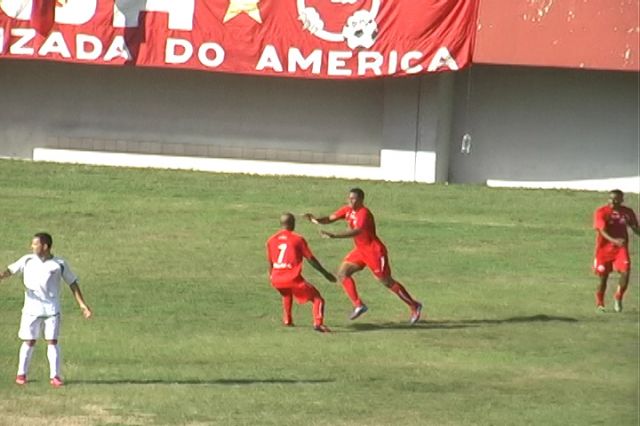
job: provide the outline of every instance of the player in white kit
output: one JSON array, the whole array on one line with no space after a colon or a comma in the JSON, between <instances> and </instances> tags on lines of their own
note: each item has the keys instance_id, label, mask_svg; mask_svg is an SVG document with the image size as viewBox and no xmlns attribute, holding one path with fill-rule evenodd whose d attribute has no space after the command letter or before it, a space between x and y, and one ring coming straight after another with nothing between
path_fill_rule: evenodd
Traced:
<instances>
[{"instance_id":1,"label":"player in white kit","mask_svg":"<svg viewBox=\"0 0 640 426\"><path fill-rule=\"evenodd\" d=\"M19 362L16 380L16 384L23 385L27 383L27 375L30 361L36 341L40 336L41 327L47 344L47 356L50 368L50 384L54 387L59 387L63 385L60 375L60 350L58 344L58 339L60 324L60 299L61 281L64 280L68 285L85 318L89 318L93 315L91 310L84 300L78 284L78 280L65 260L51 254L52 236L46 233L39 233L34 235L31 244L32 254L25 255L15 262L8 266L6 270L0 273L0 280L15 274L22 273L25 290L25 296L18 336L23 341L19 353Z\"/></svg>"}]
</instances>

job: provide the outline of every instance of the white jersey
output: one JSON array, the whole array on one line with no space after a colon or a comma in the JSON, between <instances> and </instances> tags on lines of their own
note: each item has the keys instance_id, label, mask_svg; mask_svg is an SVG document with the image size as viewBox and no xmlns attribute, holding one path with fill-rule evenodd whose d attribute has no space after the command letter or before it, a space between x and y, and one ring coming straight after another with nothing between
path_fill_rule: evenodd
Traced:
<instances>
[{"instance_id":1,"label":"white jersey","mask_svg":"<svg viewBox=\"0 0 640 426\"><path fill-rule=\"evenodd\" d=\"M22 257L14 263L7 267L12 274L23 273L23 281L25 288L25 297L22 313L37 316L51 316L60 313L60 302L61 280L63 279L69 285L77 281L77 278L70 268L67 262L63 258L53 257L44 261L34 254L30 254Z\"/></svg>"}]
</instances>

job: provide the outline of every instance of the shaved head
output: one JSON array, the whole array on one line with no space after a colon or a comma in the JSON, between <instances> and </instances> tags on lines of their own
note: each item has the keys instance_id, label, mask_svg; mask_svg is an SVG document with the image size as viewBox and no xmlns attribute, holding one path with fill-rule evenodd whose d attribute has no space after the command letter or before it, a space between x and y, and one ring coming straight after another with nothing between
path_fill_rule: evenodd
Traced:
<instances>
[{"instance_id":1,"label":"shaved head","mask_svg":"<svg viewBox=\"0 0 640 426\"><path fill-rule=\"evenodd\" d=\"M288 213L283 213L280 217L280 224L282 228L289 230L294 230L295 226L295 216L291 213L286 212Z\"/></svg>"}]
</instances>

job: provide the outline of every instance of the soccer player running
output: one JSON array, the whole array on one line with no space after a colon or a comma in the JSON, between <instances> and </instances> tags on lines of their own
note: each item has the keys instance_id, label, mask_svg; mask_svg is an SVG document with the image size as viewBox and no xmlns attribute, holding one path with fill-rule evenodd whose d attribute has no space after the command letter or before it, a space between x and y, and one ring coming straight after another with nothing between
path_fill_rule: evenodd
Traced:
<instances>
[{"instance_id":1,"label":"soccer player running","mask_svg":"<svg viewBox=\"0 0 640 426\"><path fill-rule=\"evenodd\" d=\"M617 189L610 192L608 204L597 208L594 214L594 227L596 231L596 238L595 257L593 265L594 272L599 278L597 289L595 293L596 309L601 312L605 311L604 295L606 290L609 274L615 269L620 275L617 290L614 296L614 312L621 312L623 297L628 287L630 267L630 259L628 249L628 234L627 227L631 228L636 235L640 235L640 230L635 212L622 204L624 200L624 193Z\"/></svg>"},{"instance_id":2,"label":"soccer player running","mask_svg":"<svg viewBox=\"0 0 640 426\"><path fill-rule=\"evenodd\" d=\"M294 232L295 226L295 216L290 213L283 213L280 218L280 224L281 230L277 232L268 239L266 245L269 277L272 285L282 296L283 322L285 326L293 326L292 309L292 304L294 297L299 304L312 302L312 308L314 331L329 332L329 328L324 325L324 300L317 289L303 278L302 273L303 259L305 259L330 282L337 282L336 277L325 269L315 257L311 251L305 239L300 235Z\"/></svg>"},{"instance_id":3,"label":"soccer player running","mask_svg":"<svg viewBox=\"0 0 640 426\"><path fill-rule=\"evenodd\" d=\"M367 267L372 271L376 279L398 296L411 309L410 324L414 324L419 321L422 309L422 304L412 298L403 285L392 277L386 246L377 236L374 216L364 204L365 193L361 188L352 188L348 196L348 205L344 206L329 216L317 217L310 213L304 215L312 223L324 225L343 219L347 221L349 229L343 232L333 233L322 230L321 235L326 238L353 238L355 247L344 259L338 271L338 278L341 282L346 293L353 305L354 309L350 317L352 321L369 310L359 297L352 275Z\"/></svg>"},{"instance_id":4,"label":"soccer player running","mask_svg":"<svg viewBox=\"0 0 640 426\"><path fill-rule=\"evenodd\" d=\"M50 370L50 384L54 387L59 387L64 384L60 376L60 365L61 357L58 339L60 324L60 298L61 280L65 281L68 285L85 318L91 318L92 312L84 300L78 284L78 280L65 260L55 256L51 253L52 241L51 235L47 233L36 233L32 239L31 245L32 253L22 257L14 263L8 266L6 270L0 273L0 280L18 273L22 273L25 290L24 302L18 336L23 342L19 351L19 361L17 374L15 382L19 385L26 385L28 371L35 344L40 335L40 329L44 329L44 338L47 343L47 354Z\"/></svg>"}]
</instances>

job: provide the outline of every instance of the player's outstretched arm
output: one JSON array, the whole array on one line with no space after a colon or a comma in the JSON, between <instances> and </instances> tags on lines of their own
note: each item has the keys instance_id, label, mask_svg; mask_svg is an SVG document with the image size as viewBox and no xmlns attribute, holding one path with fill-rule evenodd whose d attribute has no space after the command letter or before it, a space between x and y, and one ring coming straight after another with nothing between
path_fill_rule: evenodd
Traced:
<instances>
[{"instance_id":1,"label":"player's outstretched arm","mask_svg":"<svg viewBox=\"0 0 640 426\"><path fill-rule=\"evenodd\" d=\"M310 222L315 224L319 224L323 225L332 223L340 219L340 218L334 215L333 214L329 216L317 217L314 215L310 213L306 213L302 216Z\"/></svg>"},{"instance_id":2,"label":"player's outstretched arm","mask_svg":"<svg viewBox=\"0 0 640 426\"><path fill-rule=\"evenodd\" d=\"M361 233L361 229L359 228L353 228L355 229L350 229L346 231L340 232L330 232L322 230L320 232L321 236L325 238L329 238L332 239L336 238L341 239L348 238L352 238Z\"/></svg>"},{"instance_id":3,"label":"player's outstretched arm","mask_svg":"<svg viewBox=\"0 0 640 426\"><path fill-rule=\"evenodd\" d=\"M335 283L337 280L334 274L325 269L315 257L312 257L308 259L308 260L312 267L322 274L328 281L333 282Z\"/></svg>"},{"instance_id":4,"label":"player's outstretched arm","mask_svg":"<svg viewBox=\"0 0 640 426\"><path fill-rule=\"evenodd\" d=\"M77 282L75 282L70 285L70 288L73 294L75 299L79 306L82 311L83 316L87 319L91 318L93 314L92 310L89 307L86 303L84 299L81 291Z\"/></svg>"}]
</instances>

